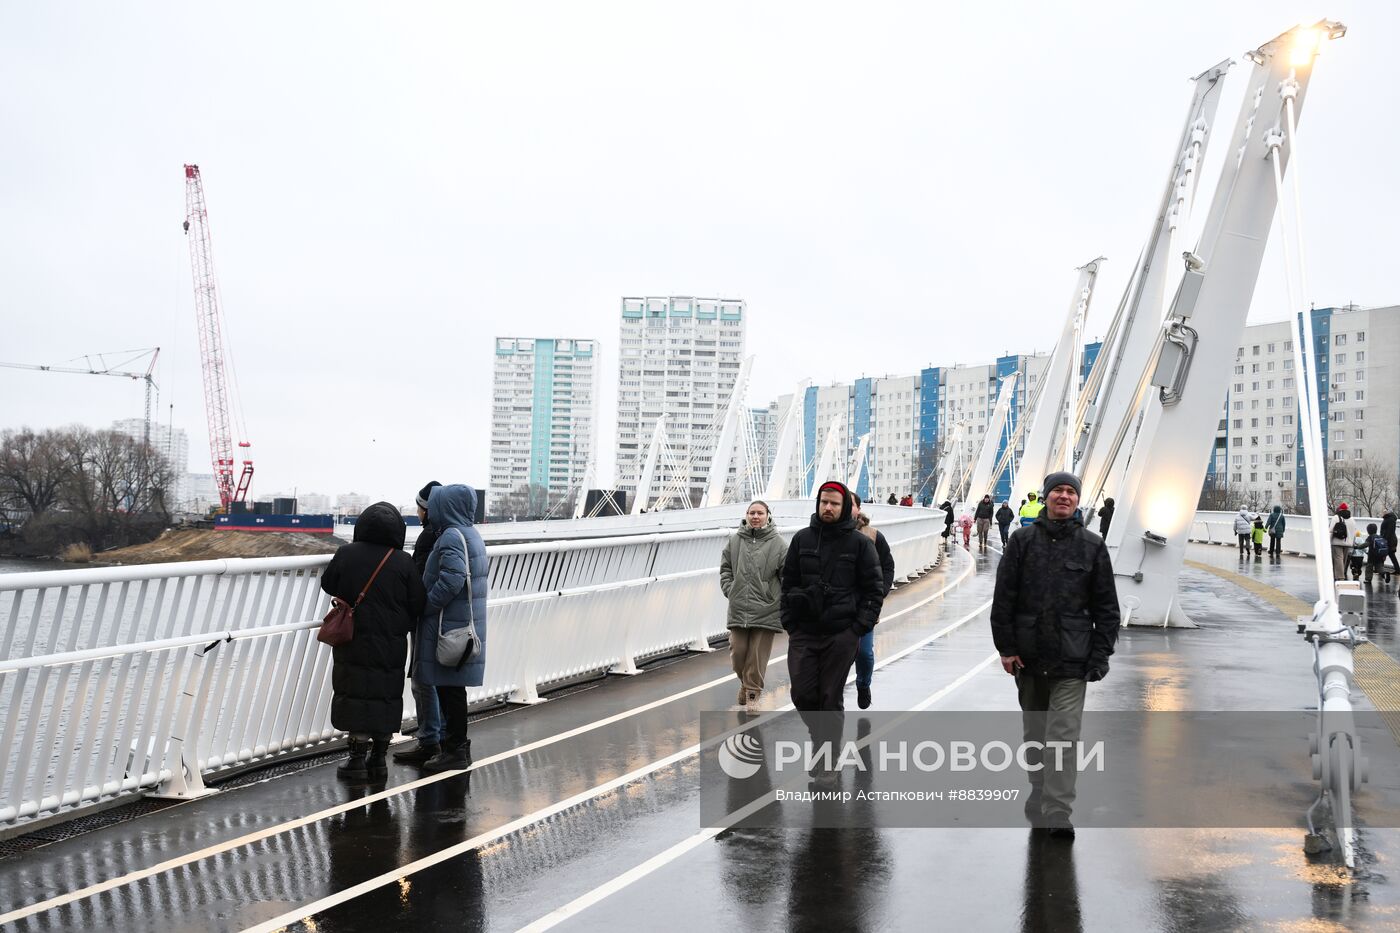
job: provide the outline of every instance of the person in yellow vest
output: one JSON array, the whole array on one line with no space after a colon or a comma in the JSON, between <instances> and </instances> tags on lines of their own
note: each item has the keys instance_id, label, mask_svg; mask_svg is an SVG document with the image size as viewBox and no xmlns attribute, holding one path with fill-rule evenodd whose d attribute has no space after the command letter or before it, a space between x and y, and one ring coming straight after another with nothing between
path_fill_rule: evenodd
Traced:
<instances>
[{"instance_id":1,"label":"person in yellow vest","mask_svg":"<svg viewBox=\"0 0 1400 933\"><path fill-rule=\"evenodd\" d=\"M1027 500L1021 508L1019 513L1020 525L1024 527L1032 524L1041 513L1045 504L1039 500L1037 492L1031 490L1027 496Z\"/></svg>"}]
</instances>

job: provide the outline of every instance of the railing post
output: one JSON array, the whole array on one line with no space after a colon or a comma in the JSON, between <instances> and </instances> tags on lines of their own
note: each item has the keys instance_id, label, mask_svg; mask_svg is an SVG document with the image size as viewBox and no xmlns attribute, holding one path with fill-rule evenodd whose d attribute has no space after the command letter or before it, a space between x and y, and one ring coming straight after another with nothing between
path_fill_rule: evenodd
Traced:
<instances>
[{"instance_id":1,"label":"railing post","mask_svg":"<svg viewBox=\"0 0 1400 933\"><path fill-rule=\"evenodd\" d=\"M195 651L196 663L192 665L182 695L180 712L175 721L176 728L184 735L171 734L167 744L165 756L165 766L169 773L156 790L148 793L148 798L190 800L212 795L218 792L204 784L198 758L198 748L203 718L207 705L207 667L199 661L208 657L222 642L217 639ZM233 640L229 634L224 640Z\"/></svg>"}]
</instances>

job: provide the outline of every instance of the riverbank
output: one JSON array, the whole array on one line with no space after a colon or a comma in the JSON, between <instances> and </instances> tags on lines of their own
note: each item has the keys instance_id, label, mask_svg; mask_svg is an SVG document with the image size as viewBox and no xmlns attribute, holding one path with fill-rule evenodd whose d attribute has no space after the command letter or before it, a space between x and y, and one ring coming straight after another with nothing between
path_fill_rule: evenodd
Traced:
<instances>
[{"instance_id":1,"label":"riverbank","mask_svg":"<svg viewBox=\"0 0 1400 933\"><path fill-rule=\"evenodd\" d=\"M301 533L216 531L200 529L167 530L156 541L94 554L88 563L97 566L132 565L234 558L254 558L332 554L342 542L332 536Z\"/></svg>"}]
</instances>

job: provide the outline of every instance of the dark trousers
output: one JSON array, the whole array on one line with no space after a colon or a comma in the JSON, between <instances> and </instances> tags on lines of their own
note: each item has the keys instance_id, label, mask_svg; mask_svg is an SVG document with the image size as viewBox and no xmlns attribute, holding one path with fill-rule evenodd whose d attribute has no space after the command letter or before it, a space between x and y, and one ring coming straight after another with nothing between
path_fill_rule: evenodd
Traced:
<instances>
[{"instance_id":1,"label":"dark trousers","mask_svg":"<svg viewBox=\"0 0 1400 933\"><path fill-rule=\"evenodd\" d=\"M1007 524L999 524L998 528L999 528L1001 542L1004 547L1008 543L1010 526Z\"/></svg>"},{"instance_id":2,"label":"dark trousers","mask_svg":"<svg viewBox=\"0 0 1400 933\"><path fill-rule=\"evenodd\" d=\"M1397 559L1397 539L1393 537L1385 539L1389 548L1388 558L1396 572L1400 574L1400 560Z\"/></svg>"},{"instance_id":3,"label":"dark trousers","mask_svg":"<svg viewBox=\"0 0 1400 933\"><path fill-rule=\"evenodd\" d=\"M456 750L466 743L468 730L468 706L466 688L461 686L437 686L435 690L444 721L444 734L443 745L445 749Z\"/></svg>"},{"instance_id":4,"label":"dark trousers","mask_svg":"<svg viewBox=\"0 0 1400 933\"><path fill-rule=\"evenodd\" d=\"M1252 534L1246 533L1241 533L1237 535L1239 549L1241 553L1247 554L1252 546Z\"/></svg>"},{"instance_id":5,"label":"dark trousers","mask_svg":"<svg viewBox=\"0 0 1400 933\"><path fill-rule=\"evenodd\" d=\"M792 632L789 637L787 661L791 686L791 698L796 709L800 711L844 711L844 686L854 661L860 638L852 628L833 635L819 636L800 631Z\"/></svg>"},{"instance_id":6,"label":"dark trousers","mask_svg":"<svg viewBox=\"0 0 1400 933\"><path fill-rule=\"evenodd\" d=\"M1269 534L1269 556L1281 556L1282 552L1281 544L1283 536L1281 535Z\"/></svg>"}]
</instances>

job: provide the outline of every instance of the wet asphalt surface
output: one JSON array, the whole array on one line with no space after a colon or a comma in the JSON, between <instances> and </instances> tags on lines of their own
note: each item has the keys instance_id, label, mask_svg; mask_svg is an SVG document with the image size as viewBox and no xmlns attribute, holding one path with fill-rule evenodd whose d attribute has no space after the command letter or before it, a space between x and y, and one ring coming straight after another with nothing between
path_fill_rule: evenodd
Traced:
<instances>
[{"instance_id":1,"label":"wet asphalt surface","mask_svg":"<svg viewBox=\"0 0 1400 933\"><path fill-rule=\"evenodd\" d=\"M726 709L735 694L732 680L675 699L677 694L729 674L723 649L629 678L613 678L569 697L473 722L474 753L485 758L655 702L656 707L550 745L362 804L352 803L387 789L339 783L332 764L244 787L0 861L0 913L175 859L186 863L15 923L19 930L237 930L268 921L365 882L389 879L287 926L291 931L516 930L606 885L612 893L563 920L559 929L778 930L1091 930L1400 929L1400 894L1390 877L1400 853L1400 830L1363 827L1361 869L1350 874L1331 856L1304 856L1302 813L1310 787L1279 803L1282 816L1274 829L1084 829L1072 845L1026 829L731 829L690 846L628 885L614 879L696 836L699 830L696 756L684 756L640 778L431 865L406 872L403 867L686 749L698 742L700 711ZM1195 630L1125 630L1108 679L1090 688L1088 707L1103 710L1297 710L1316 705L1310 649L1277 610L1226 580L1188 568L1181 585L1182 605L1202 626ZM977 668L993 651L985 611L876 672L874 710L907 710ZM990 597L996 554L976 557L976 572L948 594L880 626L876 656L889 657L979 610ZM1311 602L1309 571L1301 560L1236 564L1229 549L1201 545L1187 556L1255 577ZM1011 679L991 663L937 701L933 709L1015 710ZM968 565L960 551L937 572L891 595L886 616L925 598ZM191 853L350 802L346 810L208 857L186 860ZM1372 599L1376 643L1394 654L1395 602ZM787 703L785 663L771 665L765 709ZM1357 804L1364 824L1366 792L1400 799L1397 775L1377 776ZM387 791L423 776L414 769L392 766Z\"/></svg>"}]
</instances>

